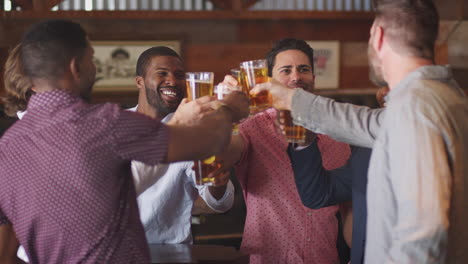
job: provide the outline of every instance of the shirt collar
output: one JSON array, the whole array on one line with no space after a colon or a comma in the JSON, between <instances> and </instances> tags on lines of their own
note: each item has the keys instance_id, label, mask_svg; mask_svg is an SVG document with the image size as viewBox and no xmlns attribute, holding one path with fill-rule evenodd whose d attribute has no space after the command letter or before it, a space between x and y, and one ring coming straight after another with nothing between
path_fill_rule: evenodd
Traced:
<instances>
[{"instance_id":1,"label":"shirt collar","mask_svg":"<svg viewBox=\"0 0 468 264\"><path fill-rule=\"evenodd\" d=\"M34 94L30 99L28 103L27 110L28 111L35 108L39 108L47 106L48 107L52 106L65 105L71 104L81 99L80 98L68 92L61 90L54 90L52 91L42 92Z\"/></svg>"},{"instance_id":2,"label":"shirt collar","mask_svg":"<svg viewBox=\"0 0 468 264\"><path fill-rule=\"evenodd\" d=\"M163 123L167 123L169 120L170 122L170 120L174 114L175 113L170 113L164 117L161 121ZM137 112L138 105L138 103L135 107L127 109L127 111Z\"/></svg>"},{"instance_id":3,"label":"shirt collar","mask_svg":"<svg viewBox=\"0 0 468 264\"><path fill-rule=\"evenodd\" d=\"M395 95L401 90L408 86L410 82L417 79L438 80L444 82L449 82L452 78L452 72L449 66L435 65L428 65L426 66L422 66L411 72L401 81L397 84L395 88L391 90L385 97L385 102L388 102Z\"/></svg>"}]
</instances>

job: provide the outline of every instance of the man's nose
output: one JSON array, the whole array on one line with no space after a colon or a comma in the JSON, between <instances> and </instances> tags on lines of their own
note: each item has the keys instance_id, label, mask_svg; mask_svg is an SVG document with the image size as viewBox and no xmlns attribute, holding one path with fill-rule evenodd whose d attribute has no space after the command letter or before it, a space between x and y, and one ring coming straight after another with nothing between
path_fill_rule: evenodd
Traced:
<instances>
[{"instance_id":1,"label":"man's nose","mask_svg":"<svg viewBox=\"0 0 468 264\"><path fill-rule=\"evenodd\" d=\"M292 81L296 82L300 80L301 77L300 76L299 72L296 70L292 70L292 71L290 75L291 81Z\"/></svg>"},{"instance_id":2,"label":"man's nose","mask_svg":"<svg viewBox=\"0 0 468 264\"><path fill-rule=\"evenodd\" d=\"M163 82L167 85L174 86L176 82L176 77L172 74L168 74L165 79L165 82Z\"/></svg>"}]
</instances>

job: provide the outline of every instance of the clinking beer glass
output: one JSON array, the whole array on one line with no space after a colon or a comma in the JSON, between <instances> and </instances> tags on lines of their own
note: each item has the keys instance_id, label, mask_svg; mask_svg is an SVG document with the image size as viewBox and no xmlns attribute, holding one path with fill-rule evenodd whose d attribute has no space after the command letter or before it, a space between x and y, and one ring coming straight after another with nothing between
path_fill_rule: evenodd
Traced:
<instances>
[{"instance_id":1,"label":"clinking beer glass","mask_svg":"<svg viewBox=\"0 0 468 264\"><path fill-rule=\"evenodd\" d=\"M304 127L297 125L294 124L292 119L291 112L286 110L281 110L283 111L278 111L278 120L282 133L285 135L286 139L289 143L295 143L300 144L305 143L306 137L306 131Z\"/></svg>"},{"instance_id":2,"label":"clinking beer glass","mask_svg":"<svg viewBox=\"0 0 468 264\"><path fill-rule=\"evenodd\" d=\"M268 73L268 69L266 60L261 60L245 61L240 64L241 84L243 87L244 91L250 98L250 109L252 114L262 111L272 106L272 99L270 93L267 91L263 91L259 93L254 95L250 95L249 91L254 88L256 84L268 82L269 78Z\"/></svg>"},{"instance_id":3,"label":"clinking beer glass","mask_svg":"<svg viewBox=\"0 0 468 264\"><path fill-rule=\"evenodd\" d=\"M208 95L213 97L213 88L214 72L186 72L186 80L187 96L189 101Z\"/></svg>"},{"instance_id":4,"label":"clinking beer glass","mask_svg":"<svg viewBox=\"0 0 468 264\"><path fill-rule=\"evenodd\" d=\"M187 96L189 101L205 96L213 96L213 85L214 73L210 72L186 72L186 80ZM207 176L212 172L220 168L222 164L215 162L215 156L212 156L203 160L195 160L193 170L195 171L196 183L198 185L213 185L214 179Z\"/></svg>"}]
</instances>

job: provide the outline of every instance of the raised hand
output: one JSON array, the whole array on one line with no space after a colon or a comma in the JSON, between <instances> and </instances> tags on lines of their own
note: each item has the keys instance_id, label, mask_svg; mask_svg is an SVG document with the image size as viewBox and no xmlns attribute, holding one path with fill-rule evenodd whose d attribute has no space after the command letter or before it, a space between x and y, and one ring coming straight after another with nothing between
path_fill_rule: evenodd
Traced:
<instances>
[{"instance_id":1,"label":"raised hand","mask_svg":"<svg viewBox=\"0 0 468 264\"><path fill-rule=\"evenodd\" d=\"M275 108L279 110L291 110L292 99L295 89L291 89L284 85L273 79L269 82L258 84L250 91L250 94L255 94L259 93L263 91L269 91L272 97L272 103Z\"/></svg>"},{"instance_id":2,"label":"raised hand","mask_svg":"<svg viewBox=\"0 0 468 264\"><path fill-rule=\"evenodd\" d=\"M178 125L191 126L196 124L205 116L213 111L213 102L216 102L215 97L211 96L205 96L189 102L186 98L183 99L177 109L174 115L168 123L168 124L173 125Z\"/></svg>"}]
</instances>

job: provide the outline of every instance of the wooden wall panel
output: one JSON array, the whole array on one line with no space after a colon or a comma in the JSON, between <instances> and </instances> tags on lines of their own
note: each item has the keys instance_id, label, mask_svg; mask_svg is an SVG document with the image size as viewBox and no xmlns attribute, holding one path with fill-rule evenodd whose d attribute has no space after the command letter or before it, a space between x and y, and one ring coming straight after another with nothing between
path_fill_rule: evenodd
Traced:
<instances>
[{"instance_id":1,"label":"wooden wall panel","mask_svg":"<svg viewBox=\"0 0 468 264\"><path fill-rule=\"evenodd\" d=\"M366 46L372 19L276 19L205 19L138 19L134 18L116 19L107 18L103 19L80 17L73 20L82 24L92 40L159 40L178 39L182 41L182 55L185 61L187 71L215 71L215 83L220 82L230 69L238 66L239 62L252 59L263 58L270 48L273 42L283 37L293 37L308 40L337 40L341 42L341 49L340 88L347 89L367 89L373 87L368 78L368 68L366 62ZM25 30L38 19L23 18L19 19L7 19L0 22L0 48L4 51L16 44ZM135 99L135 93L112 94L112 95L99 93L96 101L111 100L121 103L132 103ZM437 48L437 62L442 63L447 63L447 46L442 45ZM5 58L6 52L2 52L0 56L0 64ZM4 86L0 84L0 93Z\"/></svg>"},{"instance_id":2,"label":"wooden wall panel","mask_svg":"<svg viewBox=\"0 0 468 264\"><path fill-rule=\"evenodd\" d=\"M375 86L369 79L369 66L358 66L352 67L348 66L340 67L340 89L358 89L375 88Z\"/></svg>"},{"instance_id":3,"label":"wooden wall panel","mask_svg":"<svg viewBox=\"0 0 468 264\"><path fill-rule=\"evenodd\" d=\"M229 73L230 69L235 68L239 68L239 63L248 60L264 58L270 47L269 43L244 43L240 44L204 44L206 45L199 44L187 45L185 56L186 71L213 71L215 74L215 83L221 82L225 75Z\"/></svg>"},{"instance_id":4,"label":"wooden wall panel","mask_svg":"<svg viewBox=\"0 0 468 264\"><path fill-rule=\"evenodd\" d=\"M274 20L270 21L244 21L239 24L239 42L260 41L265 41L269 42L286 37L291 37L309 40L329 40L352 41L367 41L369 37L369 31L372 24L372 20L358 20L354 21L342 20L327 20L323 21L315 20Z\"/></svg>"}]
</instances>

